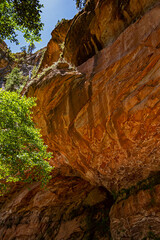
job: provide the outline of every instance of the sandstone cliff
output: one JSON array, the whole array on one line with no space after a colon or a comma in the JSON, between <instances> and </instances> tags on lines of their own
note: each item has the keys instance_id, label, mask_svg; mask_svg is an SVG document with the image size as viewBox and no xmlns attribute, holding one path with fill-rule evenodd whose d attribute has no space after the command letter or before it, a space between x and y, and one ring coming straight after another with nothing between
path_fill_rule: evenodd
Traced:
<instances>
[{"instance_id":1,"label":"sandstone cliff","mask_svg":"<svg viewBox=\"0 0 160 240\"><path fill-rule=\"evenodd\" d=\"M53 47L50 52L51 42L48 46L41 69L41 73L32 81L27 84L23 92L28 96L36 96L38 105L33 109L34 113L33 117L42 134L46 144L55 156L51 163L56 167L53 173L53 178L46 190L40 189L38 183L29 186L31 190L24 186L16 187L11 194L1 199L0 221L0 232L3 240L14 239L54 239L58 240L81 239L85 240L98 239L132 239L136 240L160 238L160 163L159 159L160 151L160 61L160 1L146 0L140 2L136 0L120 1L106 0L100 1L88 1L85 9L76 16L62 34L65 38L65 46L62 53L59 49ZM58 59L57 54L61 57L60 61L55 63ZM84 29L84 22L87 23ZM46 66L50 68L42 69Z\"/></svg>"}]
</instances>

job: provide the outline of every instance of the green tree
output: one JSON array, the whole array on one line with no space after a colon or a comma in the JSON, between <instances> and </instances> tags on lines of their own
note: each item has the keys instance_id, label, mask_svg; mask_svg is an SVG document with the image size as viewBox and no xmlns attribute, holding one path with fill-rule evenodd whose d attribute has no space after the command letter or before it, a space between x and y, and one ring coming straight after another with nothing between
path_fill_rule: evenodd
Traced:
<instances>
[{"instance_id":1,"label":"green tree","mask_svg":"<svg viewBox=\"0 0 160 240\"><path fill-rule=\"evenodd\" d=\"M20 49L22 53L23 52L25 55L26 53L27 47L26 46L22 46Z\"/></svg>"},{"instance_id":2,"label":"green tree","mask_svg":"<svg viewBox=\"0 0 160 240\"><path fill-rule=\"evenodd\" d=\"M55 29L57 27L64 22L67 21L65 18L60 19L62 20L58 20L55 26Z\"/></svg>"},{"instance_id":3,"label":"green tree","mask_svg":"<svg viewBox=\"0 0 160 240\"><path fill-rule=\"evenodd\" d=\"M40 40L40 32L43 28L43 24L41 22L41 8L44 6L37 0L0 0L0 39L4 39L2 40L8 39L12 42L16 42L18 45L17 34L17 30L21 31L23 33L26 40L31 42Z\"/></svg>"},{"instance_id":4,"label":"green tree","mask_svg":"<svg viewBox=\"0 0 160 240\"><path fill-rule=\"evenodd\" d=\"M28 47L27 53L29 54L33 54L32 53L36 48L35 44L32 42L31 42Z\"/></svg>"},{"instance_id":5,"label":"green tree","mask_svg":"<svg viewBox=\"0 0 160 240\"><path fill-rule=\"evenodd\" d=\"M0 90L0 195L4 194L8 189L11 183L21 181L28 182L37 181L41 181L44 185L49 179L52 168L46 160L50 158L51 154L47 152L47 147L43 144L43 140L41 138L40 131L34 127L31 115L31 108L35 106L35 102L33 98L22 97L15 92L11 92Z\"/></svg>"},{"instance_id":6,"label":"green tree","mask_svg":"<svg viewBox=\"0 0 160 240\"><path fill-rule=\"evenodd\" d=\"M18 91L18 90L24 81L25 78L19 68L15 67L11 72L12 73L7 74L7 76L5 78L6 82L5 87L6 90L13 91Z\"/></svg>"},{"instance_id":7,"label":"green tree","mask_svg":"<svg viewBox=\"0 0 160 240\"><path fill-rule=\"evenodd\" d=\"M74 0L76 1L76 5L78 9L82 9L85 5L87 1L88 0Z\"/></svg>"}]
</instances>

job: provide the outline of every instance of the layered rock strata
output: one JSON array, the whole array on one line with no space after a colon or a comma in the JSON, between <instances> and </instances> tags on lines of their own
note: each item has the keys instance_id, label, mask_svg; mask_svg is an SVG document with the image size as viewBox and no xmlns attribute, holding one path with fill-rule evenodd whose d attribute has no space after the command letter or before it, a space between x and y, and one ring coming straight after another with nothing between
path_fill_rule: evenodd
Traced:
<instances>
[{"instance_id":1,"label":"layered rock strata","mask_svg":"<svg viewBox=\"0 0 160 240\"><path fill-rule=\"evenodd\" d=\"M66 61L76 66L78 66L99 52L99 51L107 46L110 46L127 27L138 19L142 17L150 8L160 0L145 0L141 1L137 0L100 0L88 0L84 9L77 14L72 20L63 20L52 32L52 37L47 46L47 50L44 57L41 65L38 72L44 71L42 70L52 65L62 57L66 59Z\"/></svg>"},{"instance_id":2,"label":"layered rock strata","mask_svg":"<svg viewBox=\"0 0 160 240\"><path fill-rule=\"evenodd\" d=\"M158 240L160 235L160 185L157 185L151 189L139 191L136 195L131 195L128 199L120 201L119 203L114 205L111 210L110 214L111 224L111 230L113 239L121 240L124 239L153 239Z\"/></svg>"},{"instance_id":3,"label":"layered rock strata","mask_svg":"<svg viewBox=\"0 0 160 240\"><path fill-rule=\"evenodd\" d=\"M55 66L47 72L39 79L31 84L26 93L29 96L36 96L38 104L34 111L34 120L42 130L43 136L46 142L53 151L60 152L62 161L61 164L65 163L77 170L78 174L92 184L103 186L112 193L118 193L120 190L129 188L141 181L157 173L160 168L159 156L160 152L160 130L159 100L160 96L159 71L160 50L159 45L160 21L159 17L160 5L156 5L153 9L148 12L140 19L126 29L117 39L113 44L103 49L96 55L80 66L76 72L72 69L59 69ZM110 214L111 226L111 231L113 239L142 239L152 233L155 237L160 235L159 224L159 204L155 201L155 206L150 206L150 198L147 199L148 190L142 190L134 195L117 203L113 206ZM144 205L137 201L144 194ZM136 212L132 207L134 201L136 201ZM159 187L155 187L157 196ZM123 205L127 209L123 213Z\"/></svg>"},{"instance_id":4,"label":"layered rock strata","mask_svg":"<svg viewBox=\"0 0 160 240\"><path fill-rule=\"evenodd\" d=\"M43 135L50 149L60 152L64 157L66 163L78 171L80 175L92 183L105 186L109 191L118 191L123 188L127 188L148 177L155 172L159 171L160 166L159 159L160 148L159 133L160 126L159 103L159 67L160 51L159 46L160 20L159 16L160 6L158 5L137 22L128 27L110 47L105 48L92 58L82 65L78 67L79 72L72 69L59 69L55 66L47 71L38 79L31 83L26 92L27 96L35 96L37 99L37 106L34 110L34 120L41 129Z\"/></svg>"},{"instance_id":5,"label":"layered rock strata","mask_svg":"<svg viewBox=\"0 0 160 240\"><path fill-rule=\"evenodd\" d=\"M145 14L145 12L149 10L155 3L160 2L157 0L145 0L141 1L137 0L88 0L84 10L77 15L76 15L70 28L69 29L65 40L64 57L67 61L77 66L81 64L91 57L95 55L98 51L107 46L112 44L117 38L127 27Z\"/></svg>"},{"instance_id":6,"label":"layered rock strata","mask_svg":"<svg viewBox=\"0 0 160 240\"><path fill-rule=\"evenodd\" d=\"M46 189L41 189L38 183L33 184L25 187L21 187L18 192L16 191L10 194L4 204L1 199L0 224L0 240L41 240L43 239L48 240L54 239L55 240L66 240L73 239L77 240L84 239L97 239L101 240L110 238L109 227L109 209L112 201L107 192L101 188L96 188L92 186L87 182L81 179L74 177L66 177L59 175L54 177Z\"/></svg>"},{"instance_id":7,"label":"layered rock strata","mask_svg":"<svg viewBox=\"0 0 160 240\"><path fill-rule=\"evenodd\" d=\"M44 71L43 70L43 69L48 67L52 65L52 64L56 62L60 59L60 55L62 54L64 46L64 42L66 37L66 35L70 26L72 22L72 20L62 20L62 23L61 21L52 32L52 34L51 32L52 37L48 44L47 43L47 48L42 61L39 68L38 72Z\"/></svg>"}]
</instances>

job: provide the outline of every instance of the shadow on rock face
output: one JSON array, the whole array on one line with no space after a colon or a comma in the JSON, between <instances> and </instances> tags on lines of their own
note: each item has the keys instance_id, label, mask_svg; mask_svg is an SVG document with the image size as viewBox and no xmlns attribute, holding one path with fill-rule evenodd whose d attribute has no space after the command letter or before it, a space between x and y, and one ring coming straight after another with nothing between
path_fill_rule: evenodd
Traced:
<instances>
[{"instance_id":1,"label":"shadow on rock face","mask_svg":"<svg viewBox=\"0 0 160 240\"><path fill-rule=\"evenodd\" d=\"M112 199L109 193L105 189L91 186L90 184L79 178L75 177L64 177L60 176L54 178L47 187L46 189L42 189L36 184L31 185L26 188L24 187L20 190L8 196L7 201L1 206L0 215L0 235L2 240L11 239L27 240L32 239L56 240L83 239L109 239L110 235L109 226L109 211L112 204Z\"/></svg>"}]
</instances>

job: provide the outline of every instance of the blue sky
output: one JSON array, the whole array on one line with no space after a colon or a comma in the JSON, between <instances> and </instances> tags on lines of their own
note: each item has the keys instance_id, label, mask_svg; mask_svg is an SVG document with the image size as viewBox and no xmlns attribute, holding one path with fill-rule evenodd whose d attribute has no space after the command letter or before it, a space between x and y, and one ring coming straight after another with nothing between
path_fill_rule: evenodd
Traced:
<instances>
[{"instance_id":1,"label":"blue sky","mask_svg":"<svg viewBox=\"0 0 160 240\"><path fill-rule=\"evenodd\" d=\"M40 0L40 4L41 2L44 6L44 8L42 10L42 16L41 14L42 21L44 24L44 30L41 32L42 36L41 34L42 41L39 43L35 43L36 47L35 51L36 51L46 46L49 41L51 38L51 33L55 26L58 20L59 20L63 19L61 18L72 19L77 12L75 1L71 0ZM18 52L20 51L20 47L27 45L27 44L23 38L21 33L20 35L19 33L19 37L18 39L20 43L20 45L16 45L15 43L11 43L7 40L5 41L10 48L11 48L12 52Z\"/></svg>"}]
</instances>

